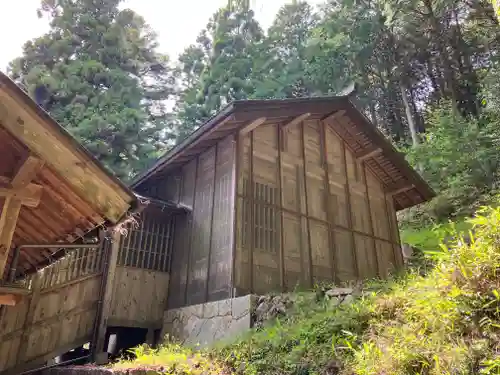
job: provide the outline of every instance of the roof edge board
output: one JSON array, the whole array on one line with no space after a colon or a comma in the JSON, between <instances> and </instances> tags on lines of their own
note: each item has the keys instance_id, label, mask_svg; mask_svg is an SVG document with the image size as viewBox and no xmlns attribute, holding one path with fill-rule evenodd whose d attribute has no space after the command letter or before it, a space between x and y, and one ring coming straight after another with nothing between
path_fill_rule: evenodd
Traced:
<instances>
[{"instance_id":1,"label":"roof edge board","mask_svg":"<svg viewBox=\"0 0 500 375\"><path fill-rule=\"evenodd\" d=\"M348 99L349 105L348 112L350 116L356 117L356 116L360 117L362 127L375 142L384 152L393 157L388 160L395 164L395 167L404 173L406 171L408 176L415 181L412 181L417 188L422 190L426 195L424 198L430 199L437 195L433 190L416 170L410 166L401 153L395 149L395 148L385 137L371 122L362 112L358 110L354 103Z\"/></svg>"},{"instance_id":2,"label":"roof edge board","mask_svg":"<svg viewBox=\"0 0 500 375\"><path fill-rule=\"evenodd\" d=\"M91 152L82 145L61 125L53 118L41 107L22 89L4 73L0 72L0 89L3 87L19 97L21 101L33 111L35 115L55 129L65 140L69 142L76 152L89 160L105 177L109 179L119 187L129 196L131 204L135 199L135 195L125 183L124 183L115 175L104 167Z\"/></svg>"},{"instance_id":3,"label":"roof edge board","mask_svg":"<svg viewBox=\"0 0 500 375\"><path fill-rule=\"evenodd\" d=\"M213 116L206 122L194 131L180 143L169 150L162 156L149 168L134 178L130 185L130 188L136 188L163 165L173 158L188 146L196 141L204 135L208 131L217 127L217 125L231 115L234 109L233 103L230 103L219 112Z\"/></svg>"}]
</instances>

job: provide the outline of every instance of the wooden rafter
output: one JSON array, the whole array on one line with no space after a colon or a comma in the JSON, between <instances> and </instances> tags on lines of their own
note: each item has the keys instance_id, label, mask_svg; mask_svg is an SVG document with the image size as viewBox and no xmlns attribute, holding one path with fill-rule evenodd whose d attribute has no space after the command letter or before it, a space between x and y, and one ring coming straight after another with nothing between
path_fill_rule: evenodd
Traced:
<instances>
[{"instance_id":1,"label":"wooden rafter","mask_svg":"<svg viewBox=\"0 0 500 375\"><path fill-rule=\"evenodd\" d=\"M5 269L8 256L20 211L22 204L31 207L36 207L40 200L42 187L31 182L43 165L43 161L30 155L23 164L11 182L4 177L0 177L0 182L4 185L0 190L0 196L5 198L0 218L0 275L3 275Z\"/></svg>"},{"instance_id":2,"label":"wooden rafter","mask_svg":"<svg viewBox=\"0 0 500 375\"><path fill-rule=\"evenodd\" d=\"M249 133L261 125L266 121L266 117L262 117L253 121L246 125L240 131L240 135L242 136Z\"/></svg>"},{"instance_id":3,"label":"wooden rafter","mask_svg":"<svg viewBox=\"0 0 500 375\"><path fill-rule=\"evenodd\" d=\"M283 129L285 129L293 127L299 124L311 116L311 113L305 113L303 114L298 116L294 118L290 121L282 126Z\"/></svg>"},{"instance_id":4,"label":"wooden rafter","mask_svg":"<svg viewBox=\"0 0 500 375\"><path fill-rule=\"evenodd\" d=\"M368 150L357 155L356 154L356 159L360 162L361 162L374 157L382 153L383 150L381 148L377 147L378 148L372 148Z\"/></svg>"},{"instance_id":5,"label":"wooden rafter","mask_svg":"<svg viewBox=\"0 0 500 375\"><path fill-rule=\"evenodd\" d=\"M399 187L395 189L389 190L388 193L389 195L394 196L401 193L405 192L414 188L414 186L413 184L409 184L409 185Z\"/></svg>"}]
</instances>

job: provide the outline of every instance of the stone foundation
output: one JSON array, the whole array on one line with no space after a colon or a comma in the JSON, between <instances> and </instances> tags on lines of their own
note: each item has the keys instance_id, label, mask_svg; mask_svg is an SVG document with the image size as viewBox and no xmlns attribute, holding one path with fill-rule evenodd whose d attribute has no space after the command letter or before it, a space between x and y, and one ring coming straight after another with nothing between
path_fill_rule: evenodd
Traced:
<instances>
[{"instance_id":1,"label":"stone foundation","mask_svg":"<svg viewBox=\"0 0 500 375\"><path fill-rule=\"evenodd\" d=\"M254 299L250 294L246 296L184 307L176 309L168 310L164 314L162 337L168 335L184 344L191 345L197 345L204 347L218 340L236 336L250 328L251 324L252 307Z\"/></svg>"}]
</instances>

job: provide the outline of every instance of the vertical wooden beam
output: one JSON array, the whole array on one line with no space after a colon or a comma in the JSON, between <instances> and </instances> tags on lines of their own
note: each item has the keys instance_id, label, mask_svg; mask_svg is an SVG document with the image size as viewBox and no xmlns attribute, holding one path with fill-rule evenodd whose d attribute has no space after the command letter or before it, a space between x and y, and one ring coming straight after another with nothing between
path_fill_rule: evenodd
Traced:
<instances>
[{"instance_id":1,"label":"vertical wooden beam","mask_svg":"<svg viewBox=\"0 0 500 375\"><path fill-rule=\"evenodd\" d=\"M332 271L332 282L338 282L337 277L336 262L335 251L336 245L334 229L335 220L331 211L331 204L330 181L328 160L326 128L328 125L320 120L318 124L320 132L320 142L321 152L320 152L322 164L325 175L324 181L326 198L326 208L328 227L328 234L329 248Z\"/></svg>"},{"instance_id":2,"label":"vertical wooden beam","mask_svg":"<svg viewBox=\"0 0 500 375\"><path fill-rule=\"evenodd\" d=\"M367 206L369 214L368 216L371 238L372 238L373 248L376 264L376 269L378 277L382 276L381 270L380 263L378 258L377 245L375 237L375 233L372 215L372 211L371 206L369 192L368 181L366 175L366 166L363 161L361 164L363 174L363 178L365 186L365 194L367 202Z\"/></svg>"},{"instance_id":3,"label":"vertical wooden beam","mask_svg":"<svg viewBox=\"0 0 500 375\"><path fill-rule=\"evenodd\" d=\"M391 195L385 195L385 201L390 234L390 237L392 241L392 245L394 254L394 259L397 264L394 265L397 267L402 267L404 263L402 256L401 246L402 246L400 239L398 226L396 212L394 208L394 203L392 206L392 210L388 203L388 199L394 200ZM393 228L393 222L397 226Z\"/></svg>"},{"instance_id":4,"label":"vertical wooden beam","mask_svg":"<svg viewBox=\"0 0 500 375\"><path fill-rule=\"evenodd\" d=\"M231 251L232 257L231 261L232 269L231 267L230 292L230 298L236 297L236 257L238 234L237 236L238 221L243 219L239 217L238 202L238 193L240 177L240 171L242 159L240 153L242 149L241 142L241 137L236 133L233 140L235 146L233 149L232 189L233 208L232 213L233 217L232 234L232 242Z\"/></svg>"},{"instance_id":5,"label":"vertical wooden beam","mask_svg":"<svg viewBox=\"0 0 500 375\"><path fill-rule=\"evenodd\" d=\"M280 280L281 290L284 291L286 287L285 282L285 270L284 247L284 213L283 209L284 205L283 196L283 180L282 161L282 157L281 153L283 144L283 133L279 125L276 125L277 142L278 156L278 174L279 182L278 186L279 196L279 205L280 209L278 211L279 215L280 227L280 235L279 256L280 276Z\"/></svg>"},{"instance_id":6,"label":"vertical wooden beam","mask_svg":"<svg viewBox=\"0 0 500 375\"><path fill-rule=\"evenodd\" d=\"M150 347L153 348L155 347L155 331L153 328L149 328L147 331L145 343Z\"/></svg>"},{"instance_id":7,"label":"vertical wooden beam","mask_svg":"<svg viewBox=\"0 0 500 375\"><path fill-rule=\"evenodd\" d=\"M207 263L207 275L205 295L204 302L208 302L209 293L210 271L211 255L213 250L212 247L212 243L214 227L214 222L215 200L216 193L217 171L217 163L219 143L215 143L214 169L213 186L212 199L210 225L209 243L209 247Z\"/></svg>"},{"instance_id":8,"label":"vertical wooden beam","mask_svg":"<svg viewBox=\"0 0 500 375\"><path fill-rule=\"evenodd\" d=\"M189 282L190 268L193 239L194 220L196 205L197 182L199 166L199 156L197 156L195 160L196 160L195 165L195 174L193 192L193 199L191 215L189 226L189 232L187 233L188 239L188 245L187 247L188 251L186 276L186 280L184 294L184 299L182 305L184 307L187 303L187 297Z\"/></svg>"},{"instance_id":9,"label":"vertical wooden beam","mask_svg":"<svg viewBox=\"0 0 500 375\"><path fill-rule=\"evenodd\" d=\"M16 357L16 365L22 364L27 356L28 345L29 341L29 337L31 333L31 327L34 318L36 307L40 298L40 293L42 286L42 276L40 273L36 273L33 279L31 288L32 292L27 307L22 330L22 334Z\"/></svg>"},{"instance_id":10,"label":"vertical wooden beam","mask_svg":"<svg viewBox=\"0 0 500 375\"><path fill-rule=\"evenodd\" d=\"M356 276L359 279L361 275L360 274L357 253L356 248L355 235L353 229L352 209L351 200L351 195L349 184L349 180L347 164L346 153L347 151L345 145L345 143L342 139L341 143L342 147L342 159L345 177L345 188L347 211L347 222L350 233L351 231L351 236L353 256Z\"/></svg>"},{"instance_id":11,"label":"vertical wooden beam","mask_svg":"<svg viewBox=\"0 0 500 375\"><path fill-rule=\"evenodd\" d=\"M312 244L311 240L310 221L309 202L307 178L307 164L305 148L305 124L303 121L301 124L301 141L303 164L303 172L304 184L305 200L306 222L307 237L308 243L307 255L309 264L309 278L310 286L314 286L313 268L312 259Z\"/></svg>"},{"instance_id":12,"label":"vertical wooden beam","mask_svg":"<svg viewBox=\"0 0 500 375\"><path fill-rule=\"evenodd\" d=\"M249 292L253 293L254 289L253 282L253 262L255 243L254 239L255 235L255 210L254 187L254 154L253 156L254 148L254 132L252 131L249 136L250 138L250 148L249 167L250 173L248 194L249 194L248 200L250 204L250 237L249 262L249 282L250 288Z\"/></svg>"},{"instance_id":13,"label":"vertical wooden beam","mask_svg":"<svg viewBox=\"0 0 500 375\"><path fill-rule=\"evenodd\" d=\"M15 195L10 195L5 198L0 218L0 279L3 279L4 274L8 257L11 247L13 238L22 203L22 200L17 198ZM28 156L12 180L10 184L13 190L18 191L28 186L42 167L44 163L39 159L32 156Z\"/></svg>"},{"instance_id":14,"label":"vertical wooden beam","mask_svg":"<svg viewBox=\"0 0 500 375\"><path fill-rule=\"evenodd\" d=\"M121 237L119 232L115 232L112 234L111 241L107 247L106 262L106 266L103 271L104 284L97 311L96 318L97 320L95 342L93 348L93 356L98 355L104 351L104 346L108 320L111 310L113 287L114 283Z\"/></svg>"},{"instance_id":15,"label":"vertical wooden beam","mask_svg":"<svg viewBox=\"0 0 500 375\"><path fill-rule=\"evenodd\" d=\"M21 201L10 196L5 199L0 218L0 279L3 278L12 241L21 207Z\"/></svg>"}]
</instances>

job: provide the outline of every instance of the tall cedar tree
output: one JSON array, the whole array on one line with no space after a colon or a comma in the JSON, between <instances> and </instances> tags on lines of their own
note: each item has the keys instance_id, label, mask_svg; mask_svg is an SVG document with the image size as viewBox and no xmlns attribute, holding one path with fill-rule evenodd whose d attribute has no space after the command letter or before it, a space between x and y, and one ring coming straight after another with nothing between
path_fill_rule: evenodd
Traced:
<instances>
[{"instance_id":1,"label":"tall cedar tree","mask_svg":"<svg viewBox=\"0 0 500 375\"><path fill-rule=\"evenodd\" d=\"M42 104L46 110L88 148L96 157L121 178L127 179L146 165L151 158L155 157L162 146L162 133L167 117L164 101L171 95L174 81L166 57L156 52L156 36L142 18L131 10L119 8L120 0L43 0L38 15L50 18L50 32L23 45L23 56L10 63L10 75L32 94L38 88L45 87L47 93Z\"/></svg>"}]
</instances>

